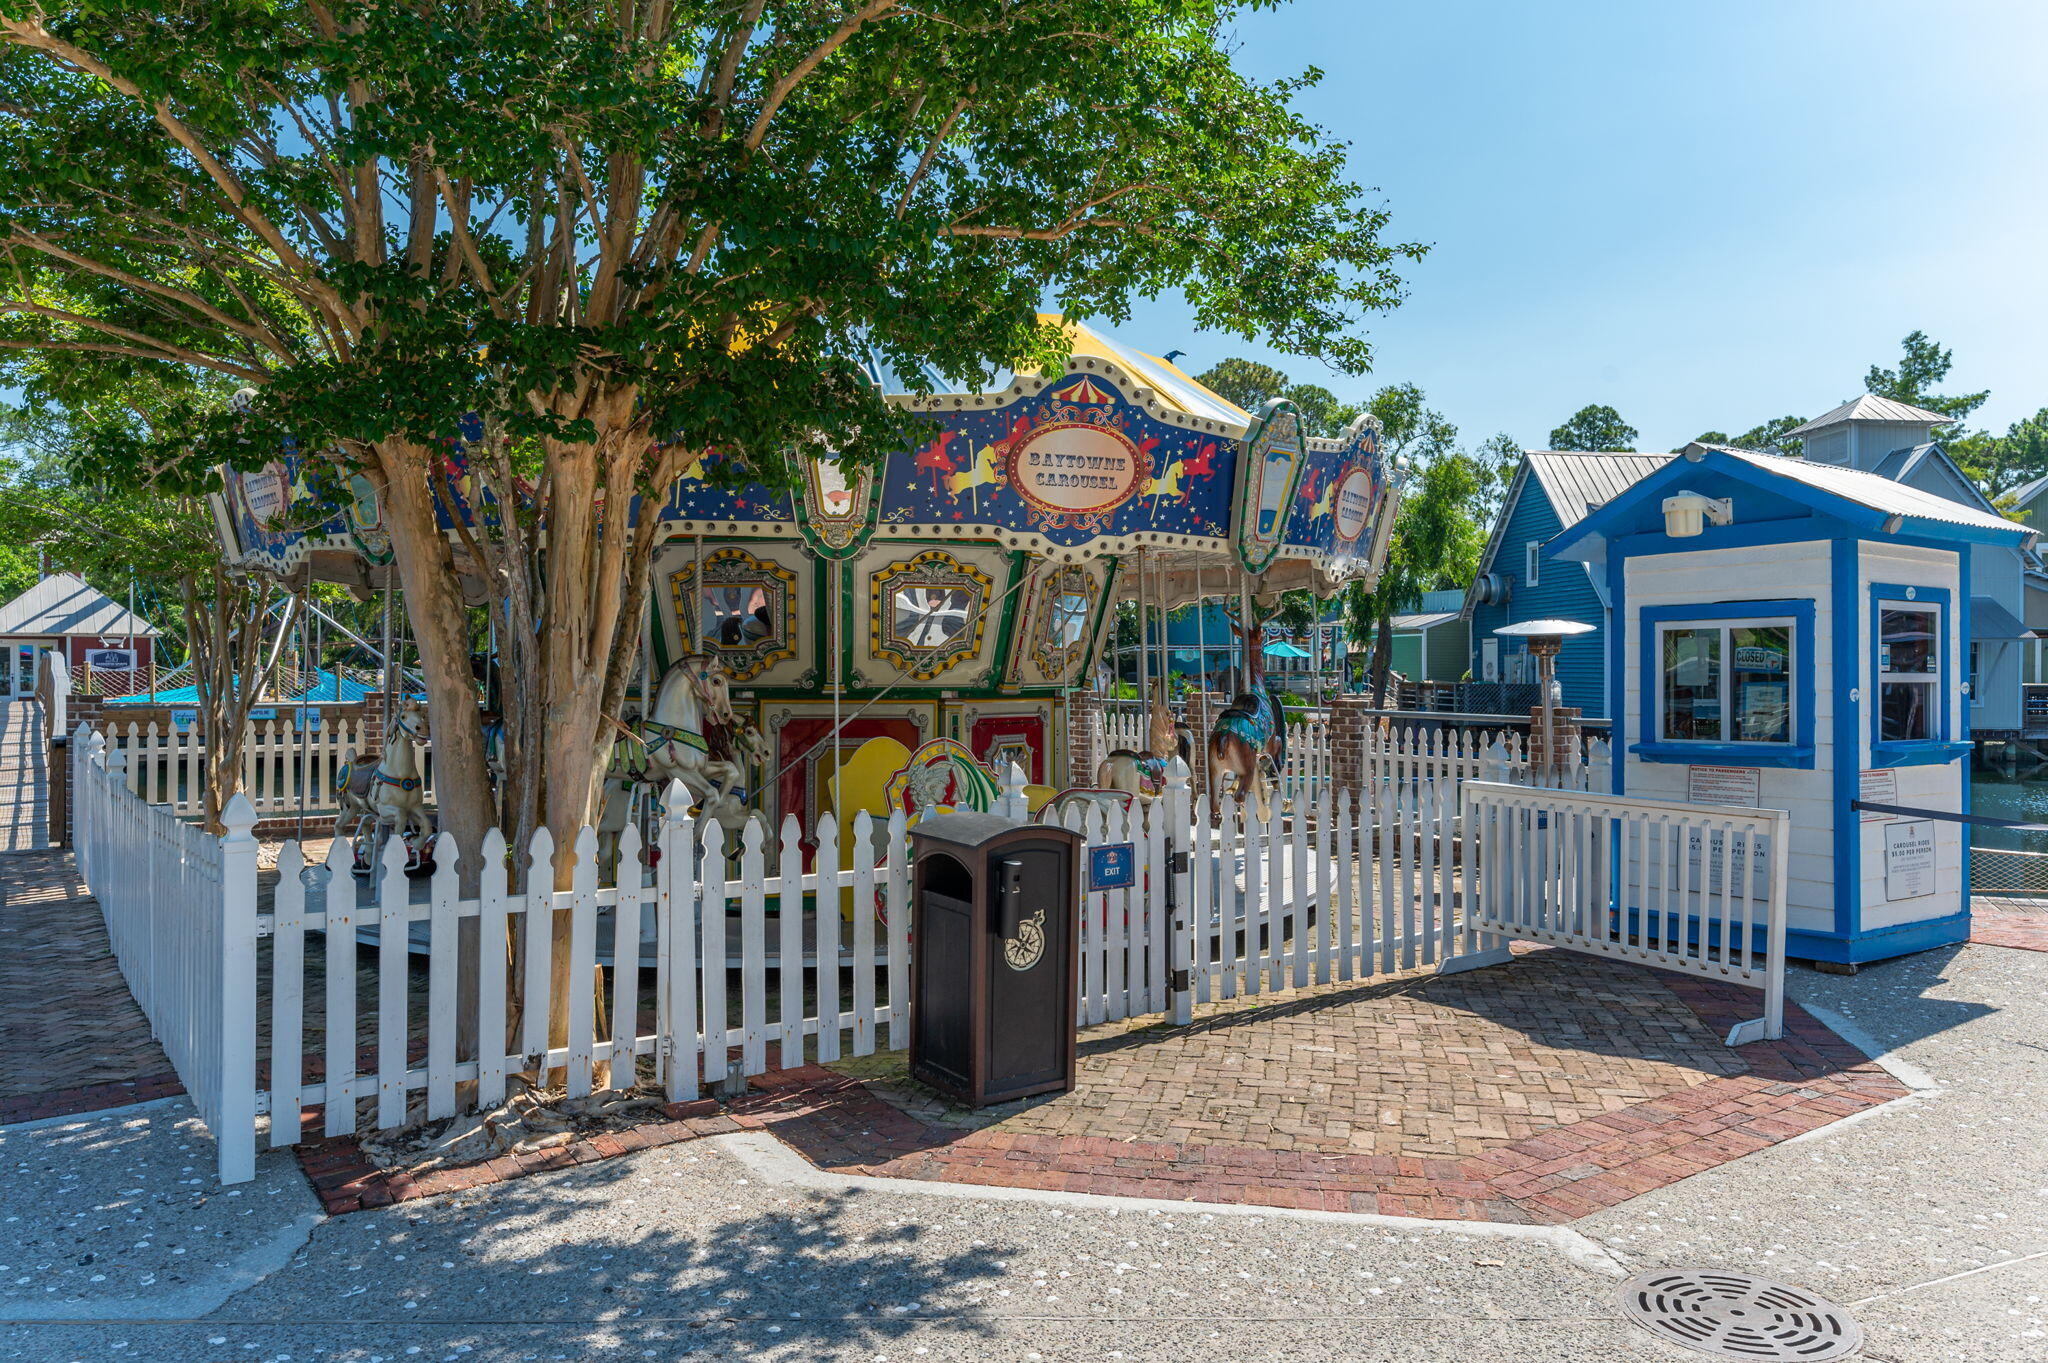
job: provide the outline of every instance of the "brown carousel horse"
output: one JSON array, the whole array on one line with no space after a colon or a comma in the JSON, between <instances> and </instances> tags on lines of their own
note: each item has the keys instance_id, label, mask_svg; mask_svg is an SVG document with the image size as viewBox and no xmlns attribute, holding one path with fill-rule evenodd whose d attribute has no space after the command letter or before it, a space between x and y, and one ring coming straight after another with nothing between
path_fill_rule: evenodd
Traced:
<instances>
[{"instance_id":1,"label":"brown carousel horse","mask_svg":"<svg viewBox=\"0 0 2048 1363\"><path fill-rule=\"evenodd\" d=\"M1220 798L1224 792L1224 778L1230 778L1241 797L1248 792L1261 822L1268 818L1274 781L1285 766L1287 754L1286 722L1280 707L1265 684L1261 668L1255 660L1248 668L1248 683L1217 717L1208 742L1208 768L1214 794ZM1255 650L1247 648L1247 656L1257 658Z\"/></svg>"}]
</instances>

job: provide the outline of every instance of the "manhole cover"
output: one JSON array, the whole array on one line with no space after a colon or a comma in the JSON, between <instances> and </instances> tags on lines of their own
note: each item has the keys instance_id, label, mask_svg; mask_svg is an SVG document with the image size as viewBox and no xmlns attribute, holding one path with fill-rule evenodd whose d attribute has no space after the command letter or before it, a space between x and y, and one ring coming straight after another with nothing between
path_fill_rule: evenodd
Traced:
<instances>
[{"instance_id":1,"label":"manhole cover","mask_svg":"<svg viewBox=\"0 0 2048 1363\"><path fill-rule=\"evenodd\" d=\"M1861 1328L1839 1307L1800 1288L1746 1274L1693 1269L1663 1269L1640 1274L1623 1286L1623 1306L1629 1318L1669 1341L1722 1358L1769 1360L1827 1360L1849 1356L1861 1345Z\"/></svg>"}]
</instances>

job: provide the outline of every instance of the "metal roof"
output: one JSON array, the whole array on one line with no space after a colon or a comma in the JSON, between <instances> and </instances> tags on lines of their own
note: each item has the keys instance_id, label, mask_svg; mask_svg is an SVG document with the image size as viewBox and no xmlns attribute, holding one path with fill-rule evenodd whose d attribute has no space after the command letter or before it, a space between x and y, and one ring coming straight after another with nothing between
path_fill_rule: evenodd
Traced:
<instances>
[{"instance_id":1,"label":"metal roof","mask_svg":"<svg viewBox=\"0 0 2048 1363\"><path fill-rule=\"evenodd\" d=\"M1398 631L1409 630L1425 630L1460 618L1460 611L1453 610L1433 612L1395 615L1391 621L1393 628Z\"/></svg>"},{"instance_id":2,"label":"metal roof","mask_svg":"<svg viewBox=\"0 0 2048 1363\"><path fill-rule=\"evenodd\" d=\"M2048 477L2041 477L2029 481L2012 490L2009 495L2015 508L2022 508L2048 488Z\"/></svg>"},{"instance_id":3,"label":"metal roof","mask_svg":"<svg viewBox=\"0 0 2048 1363\"><path fill-rule=\"evenodd\" d=\"M0 636L157 636L157 629L73 575L60 573L50 575L0 608Z\"/></svg>"},{"instance_id":4,"label":"metal roof","mask_svg":"<svg viewBox=\"0 0 2048 1363\"><path fill-rule=\"evenodd\" d=\"M1942 414L1871 394L1865 393L1818 417L1804 423L1785 433L1784 438L1798 437L1832 426L1854 420L1935 425L1952 424L1956 420Z\"/></svg>"},{"instance_id":5,"label":"metal roof","mask_svg":"<svg viewBox=\"0 0 2048 1363\"><path fill-rule=\"evenodd\" d=\"M1644 477L1664 466L1675 456L1669 453L1545 451L1529 451L1526 456L1531 471L1541 484L1564 528L1570 528L1596 507L1603 505Z\"/></svg>"},{"instance_id":6,"label":"metal roof","mask_svg":"<svg viewBox=\"0 0 2048 1363\"><path fill-rule=\"evenodd\" d=\"M2030 527L1876 474L1802 459L1715 446L1721 454L1748 462L1770 473L1800 481L1828 493L1888 515L1895 514L1923 520L1971 527L2007 530L2022 534L2034 534Z\"/></svg>"},{"instance_id":7,"label":"metal roof","mask_svg":"<svg viewBox=\"0 0 2048 1363\"><path fill-rule=\"evenodd\" d=\"M1974 595L1970 600L1970 638L1974 641L2001 641L2033 638L2033 633L2005 607L1994 599Z\"/></svg>"}]
</instances>

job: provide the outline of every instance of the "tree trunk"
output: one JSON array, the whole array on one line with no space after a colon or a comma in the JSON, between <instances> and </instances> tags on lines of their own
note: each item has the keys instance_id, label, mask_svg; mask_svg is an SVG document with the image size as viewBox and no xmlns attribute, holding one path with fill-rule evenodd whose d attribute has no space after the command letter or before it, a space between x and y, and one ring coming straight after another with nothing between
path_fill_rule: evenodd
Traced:
<instances>
[{"instance_id":1,"label":"tree trunk","mask_svg":"<svg viewBox=\"0 0 2048 1363\"><path fill-rule=\"evenodd\" d=\"M480 713L470 668L469 621L447 542L438 525L427 480L424 451L405 450L395 459L387 455L384 498L394 554L427 693L439 830L453 834L460 852L460 880L465 893L474 891L480 873L482 840L496 819L484 757Z\"/></svg>"},{"instance_id":2,"label":"tree trunk","mask_svg":"<svg viewBox=\"0 0 2048 1363\"><path fill-rule=\"evenodd\" d=\"M1383 613L1378 621L1371 663L1372 705L1374 709L1386 709L1386 694L1390 671L1393 636L1392 614Z\"/></svg>"}]
</instances>

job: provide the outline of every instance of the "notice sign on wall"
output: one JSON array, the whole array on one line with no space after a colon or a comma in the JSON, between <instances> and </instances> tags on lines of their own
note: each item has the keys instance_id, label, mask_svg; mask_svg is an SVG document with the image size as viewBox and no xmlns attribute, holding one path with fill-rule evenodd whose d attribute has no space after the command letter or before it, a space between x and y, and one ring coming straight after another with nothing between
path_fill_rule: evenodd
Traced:
<instances>
[{"instance_id":1,"label":"notice sign on wall","mask_svg":"<svg viewBox=\"0 0 2048 1363\"><path fill-rule=\"evenodd\" d=\"M1696 765L1688 767L1687 802L1759 808L1760 788L1760 769Z\"/></svg>"},{"instance_id":2,"label":"notice sign on wall","mask_svg":"<svg viewBox=\"0 0 2048 1363\"><path fill-rule=\"evenodd\" d=\"M1732 838L1718 830L1707 834L1695 827L1688 834L1688 851L1693 885L1710 893L1719 892L1730 877L1737 888L1765 866L1768 838ZM1690 803L1758 808L1760 795L1760 769L1711 766L1689 766L1687 796ZM1752 895L1764 892L1760 881L1750 887Z\"/></svg>"},{"instance_id":3,"label":"notice sign on wall","mask_svg":"<svg viewBox=\"0 0 2048 1363\"><path fill-rule=\"evenodd\" d=\"M1896 901L1915 898L1936 893L1935 824L1933 820L1888 823L1883 829L1885 848L1885 883L1887 900Z\"/></svg>"},{"instance_id":4,"label":"notice sign on wall","mask_svg":"<svg viewBox=\"0 0 2048 1363\"><path fill-rule=\"evenodd\" d=\"M1865 803L1877 803L1897 806L1898 800L1897 775L1894 769L1877 769L1860 772L1858 800ZM1891 816L1866 810L1861 812L1861 821L1865 823L1882 822Z\"/></svg>"}]
</instances>

